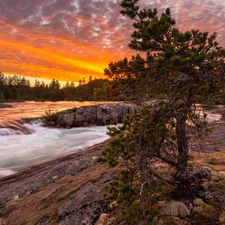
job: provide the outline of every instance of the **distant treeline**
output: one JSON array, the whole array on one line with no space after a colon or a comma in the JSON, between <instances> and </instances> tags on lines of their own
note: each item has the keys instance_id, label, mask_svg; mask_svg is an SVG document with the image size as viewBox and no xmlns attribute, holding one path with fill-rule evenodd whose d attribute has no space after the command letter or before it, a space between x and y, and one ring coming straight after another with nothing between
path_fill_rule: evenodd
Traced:
<instances>
[{"instance_id":1,"label":"distant treeline","mask_svg":"<svg viewBox=\"0 0 225 225\"><path fill-rule=\"evenodd\" d=\"M34 86L31 87L29 79L24 78L26 77L14 76L7 76L0 72L0 102L15 101L27 101L32 100L43 101L48 100L52 101L63 100L77 100L81 101L86 100L95 100L94 93L94 89L98 89L102 87L107 81L106 79L92 79L91 75L87 84L84 79L80 80L77 87L73 82L67 82L65 86L61 87L58 80L53 79L49 84L45 84L43 81L35 80Z\"/></svg>"}]
</instances>

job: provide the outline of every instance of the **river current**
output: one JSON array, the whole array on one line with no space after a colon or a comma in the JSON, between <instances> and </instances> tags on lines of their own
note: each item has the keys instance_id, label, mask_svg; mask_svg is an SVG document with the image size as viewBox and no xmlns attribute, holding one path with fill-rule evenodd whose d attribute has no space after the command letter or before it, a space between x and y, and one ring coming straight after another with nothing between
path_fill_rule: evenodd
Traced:
<instances>
[{"instance_id":1,"label":"river current","mask_svg":"<svg viewBox=\"0 0 225 225\"><path fill-rule=\"evenodd\" d=\"M67 102L17 102L2 104L0 108L0 177L10 175L25 167L39 162L56 158L63 155L78 151L81 149L94 145L108 139L107 131L107 127L103 126L93 127L87 127L67 129L61 129L47 128L42 126L41 121L36 119L44 115L46 110L50 110L52 112L60 111L66 109L87 105L99 104L99 102L79 102L69 101ZM21 125L21 121L26 118L33 118L32 123L25 123ZM22 131L26 131L27 135Z\"/></svg>"},{"instance_id":2,"label":"river current","mask_svg":"<svg viewBox=\"0 0 225 225\"><path fill-rule=\"evenodd\" d=\"M69 101L65 102L16 102L4 104L0 103L0 177L10 175L23 168L39 162L49 160L68 154L104 141L110 137L106 134L107 130L107 126L85 127L68 129L48 128L42 126L41 121L37 119L44 115L45 115L46 110L53 112L55 112L76 107L87 105L99 104L101 102L79 102ZM215 121L220 119L221 115L211 112L207 116L209 122ZM20 122L27 118L33 118L31 123L22 123Z\"/></svg>"}]
</instances>

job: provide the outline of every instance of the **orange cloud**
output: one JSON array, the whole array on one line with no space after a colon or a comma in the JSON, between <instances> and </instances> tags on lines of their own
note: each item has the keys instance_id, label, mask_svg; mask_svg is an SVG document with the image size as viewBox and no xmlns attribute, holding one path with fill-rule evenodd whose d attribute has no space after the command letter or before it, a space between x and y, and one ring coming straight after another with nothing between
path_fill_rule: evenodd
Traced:
<instances>
[{"instance_id":1,"label":"orange cloud","mask_svg":"<svg viewBox=\"0 0 225 225\"><path fill-rule=\"evenodd\" d=\"M42 46L42 48L39 48L28 45L25 43L19 43L14 40L9 40L9 37L8 40L0 40L0 52L4 53L2 54L0 63L2 71L9 73L34 77L51 78L68 81L74 81L76 82L83 77L92 75L94 77L103 77L103 69L107 66L108 62L104 62L104 60L95 60L96 52L93 57L89 54L89 58L85 55L79 55L78 51L72 52L68 52L57 47L57 44L53 46ZM83 46L75 48L78 49L82 52L87 51Z\"/></svg>"},{"instance_id":2,"label":"orange cloud","mask_svg":"<svg viewBox=\"0 0 225 225\"><path fill-rule=\"evenodd\" d=\"M127 45L131 39L130 36L133 31L132 22L127 18L120 15L120 0L106 0L108 1L96 0L85 1L77 0L47 0L43 1L37 0L28 1L24 0L1 0L0 7L0 71L8 73L31 77L56 79L76 82L83 77L91 76L94 77L104 77L103 71L110 61L116 61L136 53L128 49ZM193 29L199 29L211 32L219 32L218 41L225 46L224 40L225 36L224 24L225 18L225 4L223 0L192 0L188 1L174 0L162 0L150 2L145 0L139 0L140 5L147 8L157 8L160 13L167 7L171 7L172 15L176 19L178 27L183 30Z\"/></svg>"}]
</instances>

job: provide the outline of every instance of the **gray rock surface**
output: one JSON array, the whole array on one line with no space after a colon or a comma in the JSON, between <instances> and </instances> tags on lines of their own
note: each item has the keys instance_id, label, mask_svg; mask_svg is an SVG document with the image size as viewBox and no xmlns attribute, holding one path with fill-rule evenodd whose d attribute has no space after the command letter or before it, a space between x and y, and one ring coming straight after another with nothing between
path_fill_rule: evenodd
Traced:
<instances>
[{"instance_id":1,"label":"gray rock surface","mask_svg":"<svg viewBox=\"0 0 225 225\"><path fill-rule=\"evenodd\" d=\"M65 156L56 159L48 162L39 164L26 168L18 173L12 175L4 178L0 179L0 202L7 202L12 200L16 196L28 196L33 193L37 192L41 190L45 187L54 183L58 180L65 176L73 176L84 170L97 164L96 159L97 156L101 150L104 143L101 143L81 151ZM88 150L91 149L91 151Z\"/></svg>"},{"instance_id":2,"label":"gray rock surface","mask_svg":"<svg viewBox=\"0 0 225 225\"><path fill-rule=\"evenodd\" d=\"M181 217L183 218L191 214L190 213L190 212L186 205L183 202L173 201L168 202L164 201L160 201L159 204L161 208L161 215L166 215L170 216Z\"/></svg>"},{"instance_id":3,"label":"gray rock surface","mask_svg":"<svg viewBox=\"0 0 225 225\"><path fill-rule=\"evenodd\" d=\"M111 168L104 164L96 162L96 158L103 148L104 144L102 143L79 152L68 155L36 166L30 167L16 174L0 179L0 225L16 224L21 225L29 225L33 224L42 225L58 224L63 225L94 225L101 215L106 212L110 201L103 195L107 192L106 185L119 176L118 175L115 168ZM13 200L15 195L19 196Z\"/></svg>"},{"instance_id":4,"label":"gray rock surface","mask_svg":"<svg viewBox=\"0 0 225 225\"><path fill-rule=\"evenodd\" d=\"M142 107L135 104L127 103L119 102L121 103L113 103L103 104L91 106L84 106L80 107L77 109L69 110L65 110L61 112L58 113L58 118L56 124L56 126L60 127L69 128L73 127L90 126L96 125L100 126L105 125L109 125L121 123L124 116L128 114L133 114L138 112L141 108ZM48 124L46 124L48 127L49 122Z\"/></svg>"},{"instance_id":5,"label":"gray rock surface","mask_svg":"<svg viewBox=\"0 0 225 225\"><path fill-rule=\"evenodd\" d=\"M103 198L104 191L103 186L109 184L115 177L111 174L106 175L108 176L104 176L99 180L95 182L89 182L85 185L79 190L75 193L69 196L65 203L58 208L58 217L59 219L58 224L61 225L76 225L74 224L93 225L98 220L99 216L102 211L102 205L101 205L99 200Z\"/></svg>"},{"instance_id":6,"label":"gray rock surface","mask_svg":"<svg viewBox=\"0 0 225 225\"><path fill-rule=\"evenodd\" d=\"M96 225L118 225L118 221L116 217L115 216L115 215L103 213L104 214L101 214L98 220L95 224Z\"/></svg>"}]
</instances>

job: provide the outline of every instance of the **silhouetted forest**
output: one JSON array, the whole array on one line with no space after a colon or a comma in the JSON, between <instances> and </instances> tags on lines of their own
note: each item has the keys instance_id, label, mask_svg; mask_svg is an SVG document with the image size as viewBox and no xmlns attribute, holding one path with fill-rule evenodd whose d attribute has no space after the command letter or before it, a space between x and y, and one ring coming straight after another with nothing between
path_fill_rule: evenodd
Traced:
<instances>
[{"instance_id":1,"label":"silhouetted forest","mask_svg":"<svg viewBox=\"0 0 225 225\"><path fill-rule=\"evenodd\" d=\"M87 84L85 79L80 80L77 86L72 82L67 82L65 86L61 87L58 80L54 79L49 84L45 84L42 80L41 83L37 78L35 81L34 86L30 86L30 81L24 77L16 76L7 76L0 72L0 102L15 101L27 101L31 100L40 101L51 100L49 101L68 100L76 100L80 101L87 100L95 100L94 93L94 88L100 88L108 81L105 79L92 79L91 75Z\"/></svg>"}]
</instances>

